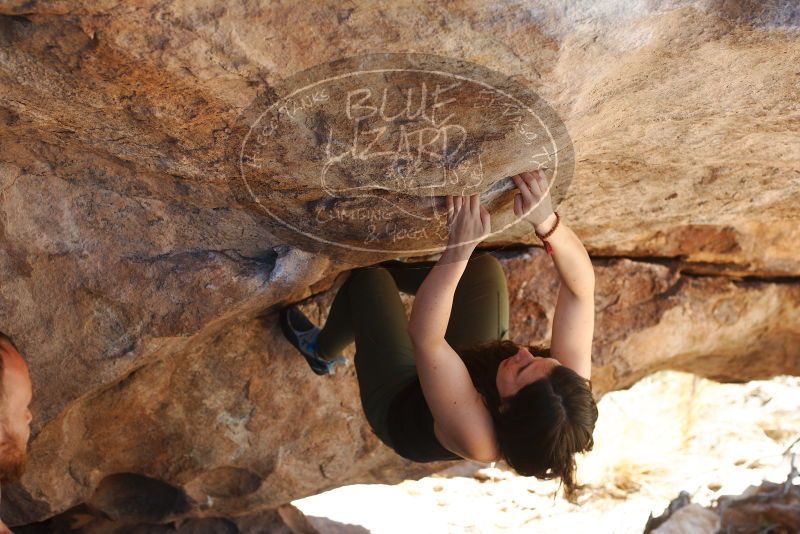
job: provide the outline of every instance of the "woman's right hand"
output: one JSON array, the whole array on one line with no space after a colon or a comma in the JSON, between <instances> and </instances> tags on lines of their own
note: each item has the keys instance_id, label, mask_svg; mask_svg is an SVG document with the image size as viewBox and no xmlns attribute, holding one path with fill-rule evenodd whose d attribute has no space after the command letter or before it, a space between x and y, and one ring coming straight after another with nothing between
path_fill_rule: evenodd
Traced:
<instances>
[{"instance_id":1,"label":"woman's right hand","mask_svg":"<svg viewBox=\"0 0 800 534\"><path fill-rule=\"evenodd\" d=\"M511 177L519 191L514 196L514 213L519 217L524 217L536 226L541 225L553 212L548 182L543 170L524 172Z\"/></svg>"}]
</instances>

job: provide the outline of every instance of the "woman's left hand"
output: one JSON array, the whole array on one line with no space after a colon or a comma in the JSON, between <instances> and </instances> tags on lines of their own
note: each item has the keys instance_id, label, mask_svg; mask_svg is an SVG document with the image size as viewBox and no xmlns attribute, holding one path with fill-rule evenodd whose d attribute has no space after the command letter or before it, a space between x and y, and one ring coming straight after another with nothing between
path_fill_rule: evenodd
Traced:
<instances>
[{"instance_id":1,"label":"woman's left hand","mask_svg":"<svg viewBox=\"0 0 800 534\"><path fill-rule=\"evenodd\" d=\"M446 196L447 220L449 231L448 247L452 246L456 248L471 247L470 251L476 247L479 242L489 235L491 228L490 215L488 211L480 202L479 193L468 196Z\"/></svg>"}]
</instances>

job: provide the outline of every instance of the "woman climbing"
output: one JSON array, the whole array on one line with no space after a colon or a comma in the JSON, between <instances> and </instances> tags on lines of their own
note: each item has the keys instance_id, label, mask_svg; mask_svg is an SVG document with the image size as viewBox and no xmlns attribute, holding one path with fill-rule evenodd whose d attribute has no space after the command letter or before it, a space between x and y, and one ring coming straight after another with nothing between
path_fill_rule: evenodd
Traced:
<instances>
[{"instance_id":1,"label":"woman climbing","mask_svg":"<svg viewBox=\"0 0 800 534\"><path fill-rule=\"evenodd\" d=\"M542 170L536 174L525 172L512 177L518 189L514 199L514 213L529 220L551 256L561 281L554 314L550 348L518 345L508 339L509 307L505 274L499 261L490 254L472 256L475 246L490 233L490 215L477 196L447 196L449 245L438 261L406 264L397 260L352 271L334 299L324 329L313 325L294 305L281 310L281 323L287 339L303 354L316 374L332 374L335 364L347 362L339 353L352 342L356 342L355 365L364 414L378 438L406 459L421 462L464 459L486 462L503 460L520 475L546 479L561 478L567 500L575 500L575 453L592 450L592 435L598 414L591 390L591 348L594 324L594 273L588 254L580 241L552 209L547 178ZM406 317L398 290L416 296L409 321Z\"/></svg>"}]
</instances>

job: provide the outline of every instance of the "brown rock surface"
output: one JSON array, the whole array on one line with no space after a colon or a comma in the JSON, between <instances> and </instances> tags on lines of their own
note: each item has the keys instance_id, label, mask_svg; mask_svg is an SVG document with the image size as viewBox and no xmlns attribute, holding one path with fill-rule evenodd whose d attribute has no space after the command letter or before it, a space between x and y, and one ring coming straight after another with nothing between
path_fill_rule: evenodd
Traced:
<instances>
[{"instance_id":1,"label":"brown rock surface","mask_svg":"<svg viewBox=\"0 0 800 534\"><path fill-rule=\"evenodd\" d=\"M798 476L798 470L794 463L795 453L792 452L790 472L783 484L765 480L758 485L751 485L740 495L721 495L712 506L705 508L691 501L690 495L685 491L672 501L664 512L658 517L649 516L643 534L677 534L687 532L707 533L730 532L753 534L767 530L778 532L794 533L800 531L800 485L794 484L793 480Z\"/></svg>"},{"instance_id":2,"label":"brown rock surface","mask_svg":"<svg viewBox=\"0 0 800 534\"><path fill-rule=\"evenodd\" d=\"M0 328L12 335L30 361L37 392L30 469L19 486L5 490L0 516L13 525L40 520L101 496L114 476L132 474L163 482L186 499L185 508L164 511L166 518L183 514L212 517L245 514L350 482L400 480L442 467L404 462L373 437L361 414L353 371L320 380L291 349L274 322L277 307L329 288L338 272L395 256L415 256L413 247L397 253L395 232L380 233L374 251L343 248L365 239L357 217L319 229L306 218L324 198L316 145L299 143L317 131L310 111L276 149L281 165L248 197L239 182L235 149L258 100L272 101L306 69L367 51L397 53L410 51L456 58L510 76L509 84L541 95L570 132L574 166L557 209L595 257L598 291L593 381L599 393L628 386L653 370L674 367L724 381L798 373L800 361L798 306L800 165L799 10L792 1L751 1L598 2L588 5L553 1L530 7L458 2L440 6L420 2L366 3L343 8L337 3L240 5L161 2L9 1L0 3ZM512 338L547 342L557 281L546 254L522 248L504 260L512 293ZM468 89L456 103L472 136L465 147L493 154L472 186L490 200L496 229L511 221L501 178L529 163L529 152L494 123L470 114ZM423 217L401 219L416 248L441 246L431 218L436 196L454 191L450 186L415 191L394 186L365 199L346 194L335 202L366 209L389 199ZM275 204L335 244L288 231L261 210L268 186L284 195ZM511 225L486 243L495 247L533 243L525 225ZM338 167L338 184L364 185L347 174L358 162ZM433 163L420 169L415 185L431 185ZM314 299L324 315L331 292Z\"/></svg>"},{"instance_id":3,"label":"brown rock surface","mask_svg":"<svg viewBox=\"0 0 800 534\"><path fill-rule=\"evenodd\" d=\"M291 504L284 504L279 507L236 518L209 517L199 518L191 518L168 523L144 522L139 518L133 520L115 519L104 516L98 511L83 505L76 507L45 521L28 525L18 530L23 534L31 534L78 531L84 534L117 534L124 533L147 534L161 534L168 533L191 534L319 534L319 530L315 528L304 514ZM337 525L333 521L328 521L329 525Z\"/></svg>"}]
</instances>

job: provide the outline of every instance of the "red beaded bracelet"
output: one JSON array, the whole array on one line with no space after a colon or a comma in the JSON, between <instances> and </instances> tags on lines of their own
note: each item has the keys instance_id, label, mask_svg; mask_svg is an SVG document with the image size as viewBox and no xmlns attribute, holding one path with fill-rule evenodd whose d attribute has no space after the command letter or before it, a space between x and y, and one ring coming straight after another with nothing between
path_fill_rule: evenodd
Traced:
<instances>
[{"instance_id":1,"label":"red beaded bracelet","mask_svg":"<svg viewBox=\"0 0 800 534\"><path fill-rule=\"evenodd\" d=\"M546 234L542 235L534 228L534 230L538 238L543 242L546 252L550 255L552 255L552 247L546 239L555 231L558 226L560 221L560 217L557 211L553 211L556 217L556 223Z\"/></svg>"}]
</instances>

